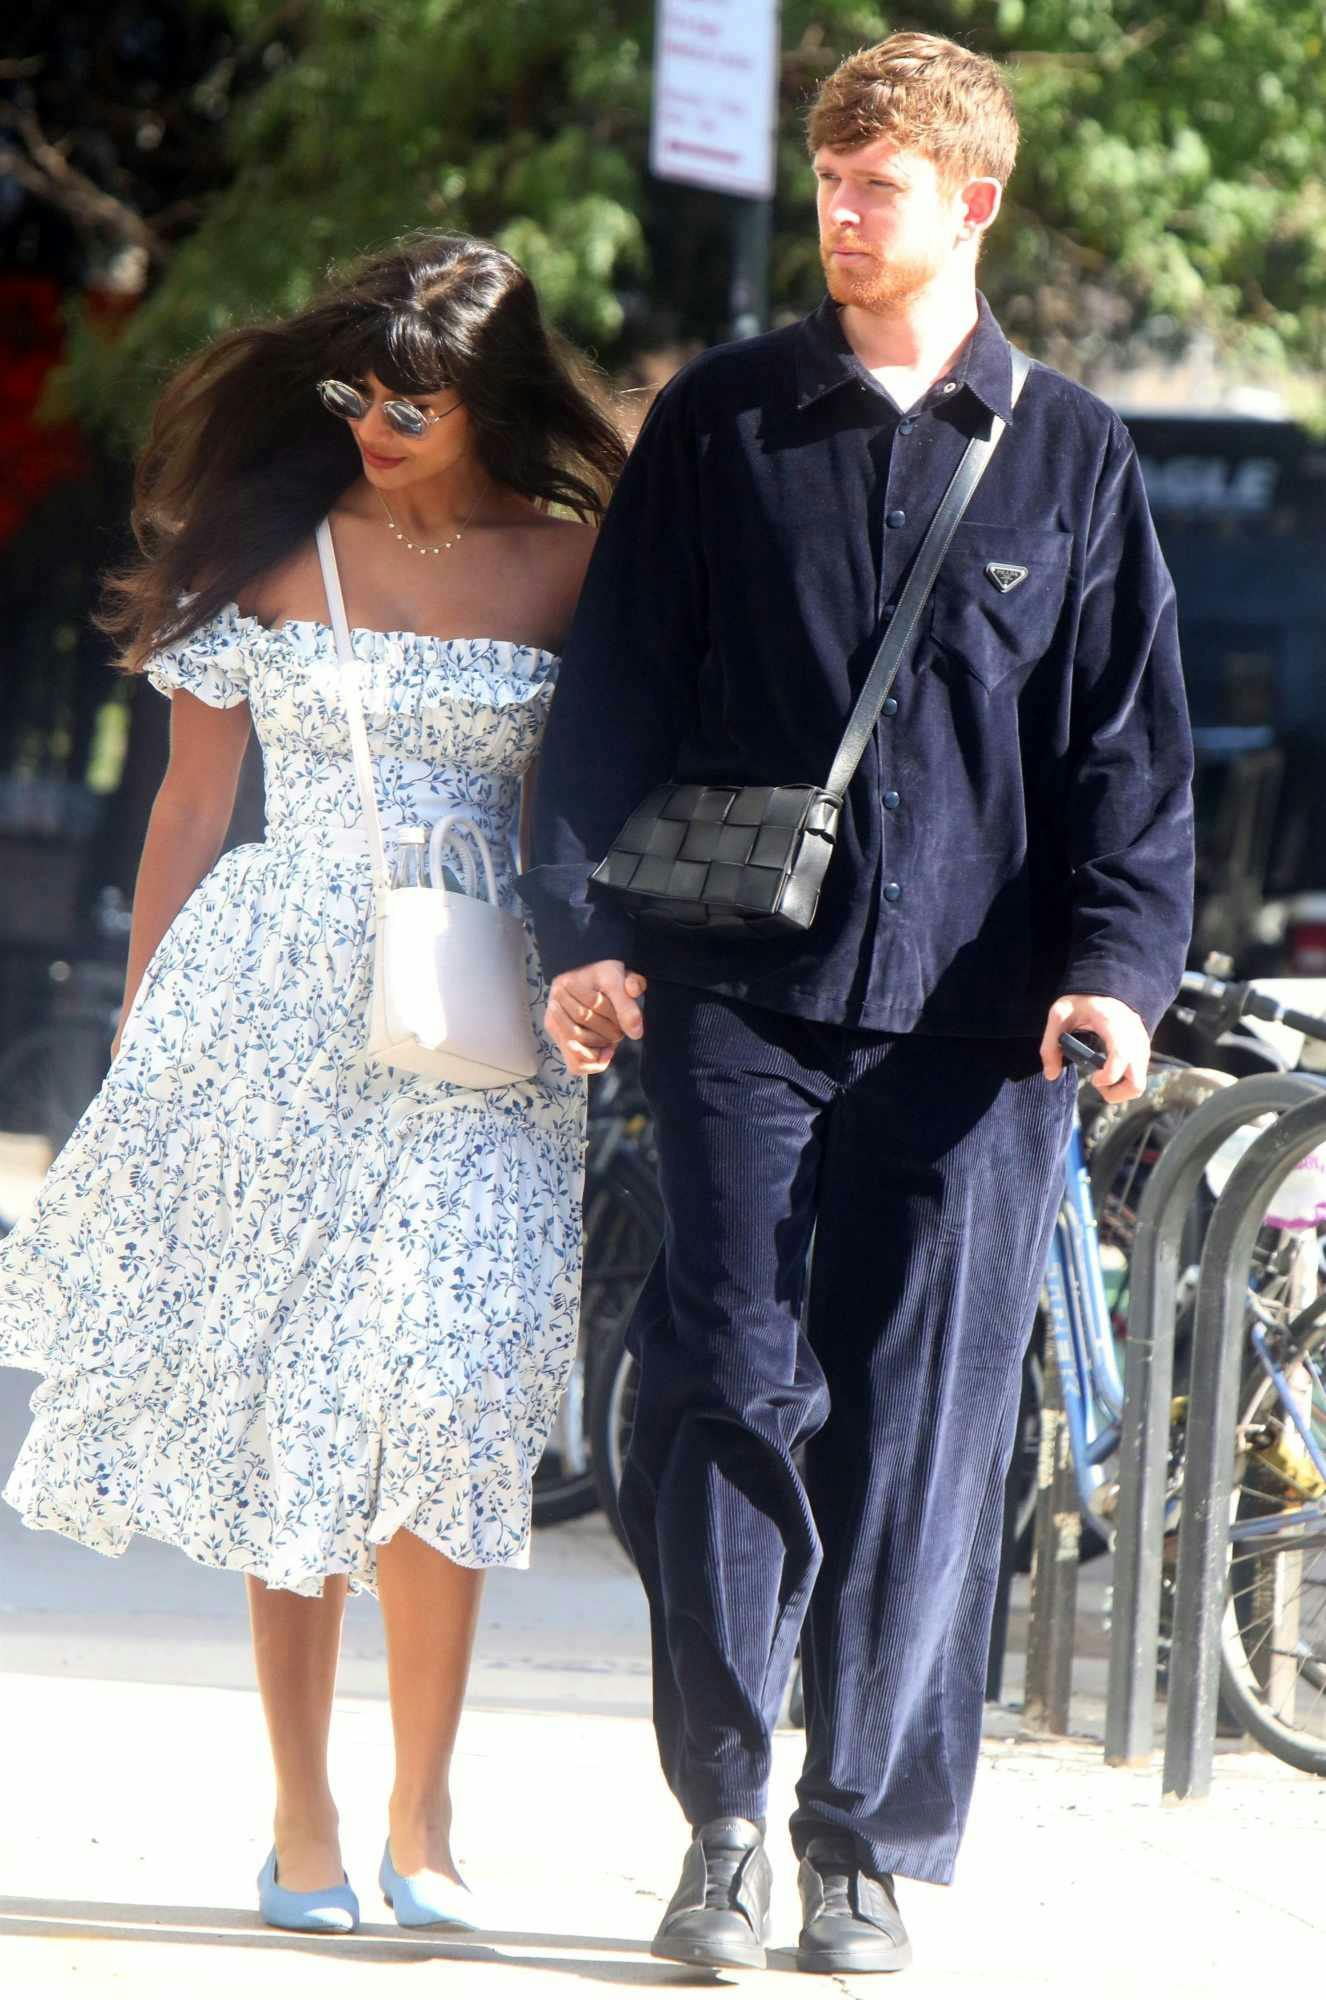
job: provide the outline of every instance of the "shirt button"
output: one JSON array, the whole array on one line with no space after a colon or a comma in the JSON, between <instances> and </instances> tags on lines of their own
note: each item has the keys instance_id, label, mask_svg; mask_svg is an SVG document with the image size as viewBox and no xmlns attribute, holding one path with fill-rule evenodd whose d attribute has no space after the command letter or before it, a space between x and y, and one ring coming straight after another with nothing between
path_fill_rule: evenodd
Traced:
<instances>
[{"instance_id":1,"label":"shirt button","mask_svg":"<svg viewBox=\"0 0 1326 2000\"><path fill-rule=\"evenodd\" d=\"M902 892L900 885L896 882L886 884L883 891L885 899L891 903L895 903L900 900Z\"/></svg>"},{"instance_id":2,"label":"shirt button","mask_svg":"<svg viewBox=\"0 0 1326 2000\"><path fill-rule=\"evenodd\" d=\"M892 717L897 714L899 705L896 698L888 696L882 705L882 713L887 717Z\"/></svg>"},{"instance_id":3,"label":"shirt button","mask_svg":"<svg viewBox=\"0 0 1326 2000\"><path fill-rule=\"evenodd\" d=\"M893 509L886 515L886 526L891 529L899 529L905 526L907 517L905 511L900 509Z\"/></svg>"},{"instance_id":4,"label":"shirt button","mask_svg":"<svg viewBox=\"0 0 1326 2000\"><path fill-rule=\"evenodd\" d=\"M915 426L913 421L909 419L902 422L899 427L899 430L902 435L908 435L914 430Z\"/></svg>"},{"instance_id":5,"label":"shirt button","mask_svg":"<svg viewBox=\"0 0 1326 2000\"><path fill-rule=\"evenodd\" d=\"M896 809L900 803L900 794L895 790L887 790L883 796L883 803L886 809L891 811Z\"/></svg>"},{"instance_id":6,"label":"shirt button","mask_svg":"<svg viewBox=\"0 0 1326 2000\"><path fill-rule=\"evenodd\" d=\"M943 393L946 395L953 393L956 389L958 385L953 381L949 381L943 385Z\"/></svg>"}]
</instances>

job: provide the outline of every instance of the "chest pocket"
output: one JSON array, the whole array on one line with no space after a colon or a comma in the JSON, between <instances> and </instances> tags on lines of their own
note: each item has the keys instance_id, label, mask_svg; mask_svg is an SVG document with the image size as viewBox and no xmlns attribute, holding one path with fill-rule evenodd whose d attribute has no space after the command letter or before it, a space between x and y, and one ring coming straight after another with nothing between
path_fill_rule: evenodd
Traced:
<instances>
[{"instance_id":1,"label":"chest pocket","mask_svg":"<svg viewBox=\"0 0 1326 2000\"><path fill-rule=\"evenodd\" d=\"M963 524L957 530L935 585L929 609L929 637L946 658L956 661L989 689L1012 673L1035 664L1051 646L1066 597L1073 537L1069 531Z\"/></svg>"}]
</instances>

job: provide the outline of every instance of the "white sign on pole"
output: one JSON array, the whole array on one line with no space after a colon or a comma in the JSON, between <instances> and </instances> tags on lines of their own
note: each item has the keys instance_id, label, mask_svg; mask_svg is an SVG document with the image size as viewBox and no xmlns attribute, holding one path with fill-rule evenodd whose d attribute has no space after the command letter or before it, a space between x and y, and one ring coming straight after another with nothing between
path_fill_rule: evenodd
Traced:
<instances>
[{"instance_id":1,"label":"white sign on pole","mask_svg":"<svg viewBox=\"0 0 1326 2000\"><path fill-rule=\"evenodd\" d=\"M778 62L778 0L657 0L651 167L656 176L751 198L768 198L775 189L774 145Z\"/></svg>"}]
</instances>

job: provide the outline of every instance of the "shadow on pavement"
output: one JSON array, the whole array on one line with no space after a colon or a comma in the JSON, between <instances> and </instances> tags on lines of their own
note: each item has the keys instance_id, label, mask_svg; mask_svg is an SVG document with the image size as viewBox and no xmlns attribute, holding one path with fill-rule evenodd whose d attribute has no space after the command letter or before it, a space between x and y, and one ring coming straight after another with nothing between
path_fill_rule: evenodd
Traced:
<instances>
[{"instance_id":1,"label":"shadow on pavement","mask_svg":"<svg viewBox=\"0 0 1326 2000\"><path fill-rule=\"evenodd\" d=\"M231 1909L147 1906L4 1896L0 1898L0 1937L35 1937L267 1950L376 1963L409 1962L437 1959L555 1971L593 1981L656 1987L701 1985L712 1989L720 1975L651 1960L648 1940L541 1933L487 1931L470 1935L413 1935L394 1926L365 1924L354 1934L325 1938L282 1931L257 1923L250 1913ZM770 1952L769 1970L795 1970L795 1954ZM597 1954L590 1958L573 1956L577 1951Z\"/></svg>"}]
</instances>

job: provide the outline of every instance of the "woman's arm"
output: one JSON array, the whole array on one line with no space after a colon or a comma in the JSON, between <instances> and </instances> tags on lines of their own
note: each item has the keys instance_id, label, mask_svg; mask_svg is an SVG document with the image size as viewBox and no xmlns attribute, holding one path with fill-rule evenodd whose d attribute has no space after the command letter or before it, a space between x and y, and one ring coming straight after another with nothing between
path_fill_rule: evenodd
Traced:
<instances>
[{"instance_id":1,"label":"woman's arm","mask_svg":"<svg viewBox=\"0 0 1326 2000\"><path fill-rule=\"evenodd\" d=\"M151 813L136 882L124 1000L113 1048L118 1053L123 1027L147 964L181 908L216 860L229 824L250 727L248 704L219 709L180 689L172 695L169 762Z\"/></svg>"}]
</instances>

